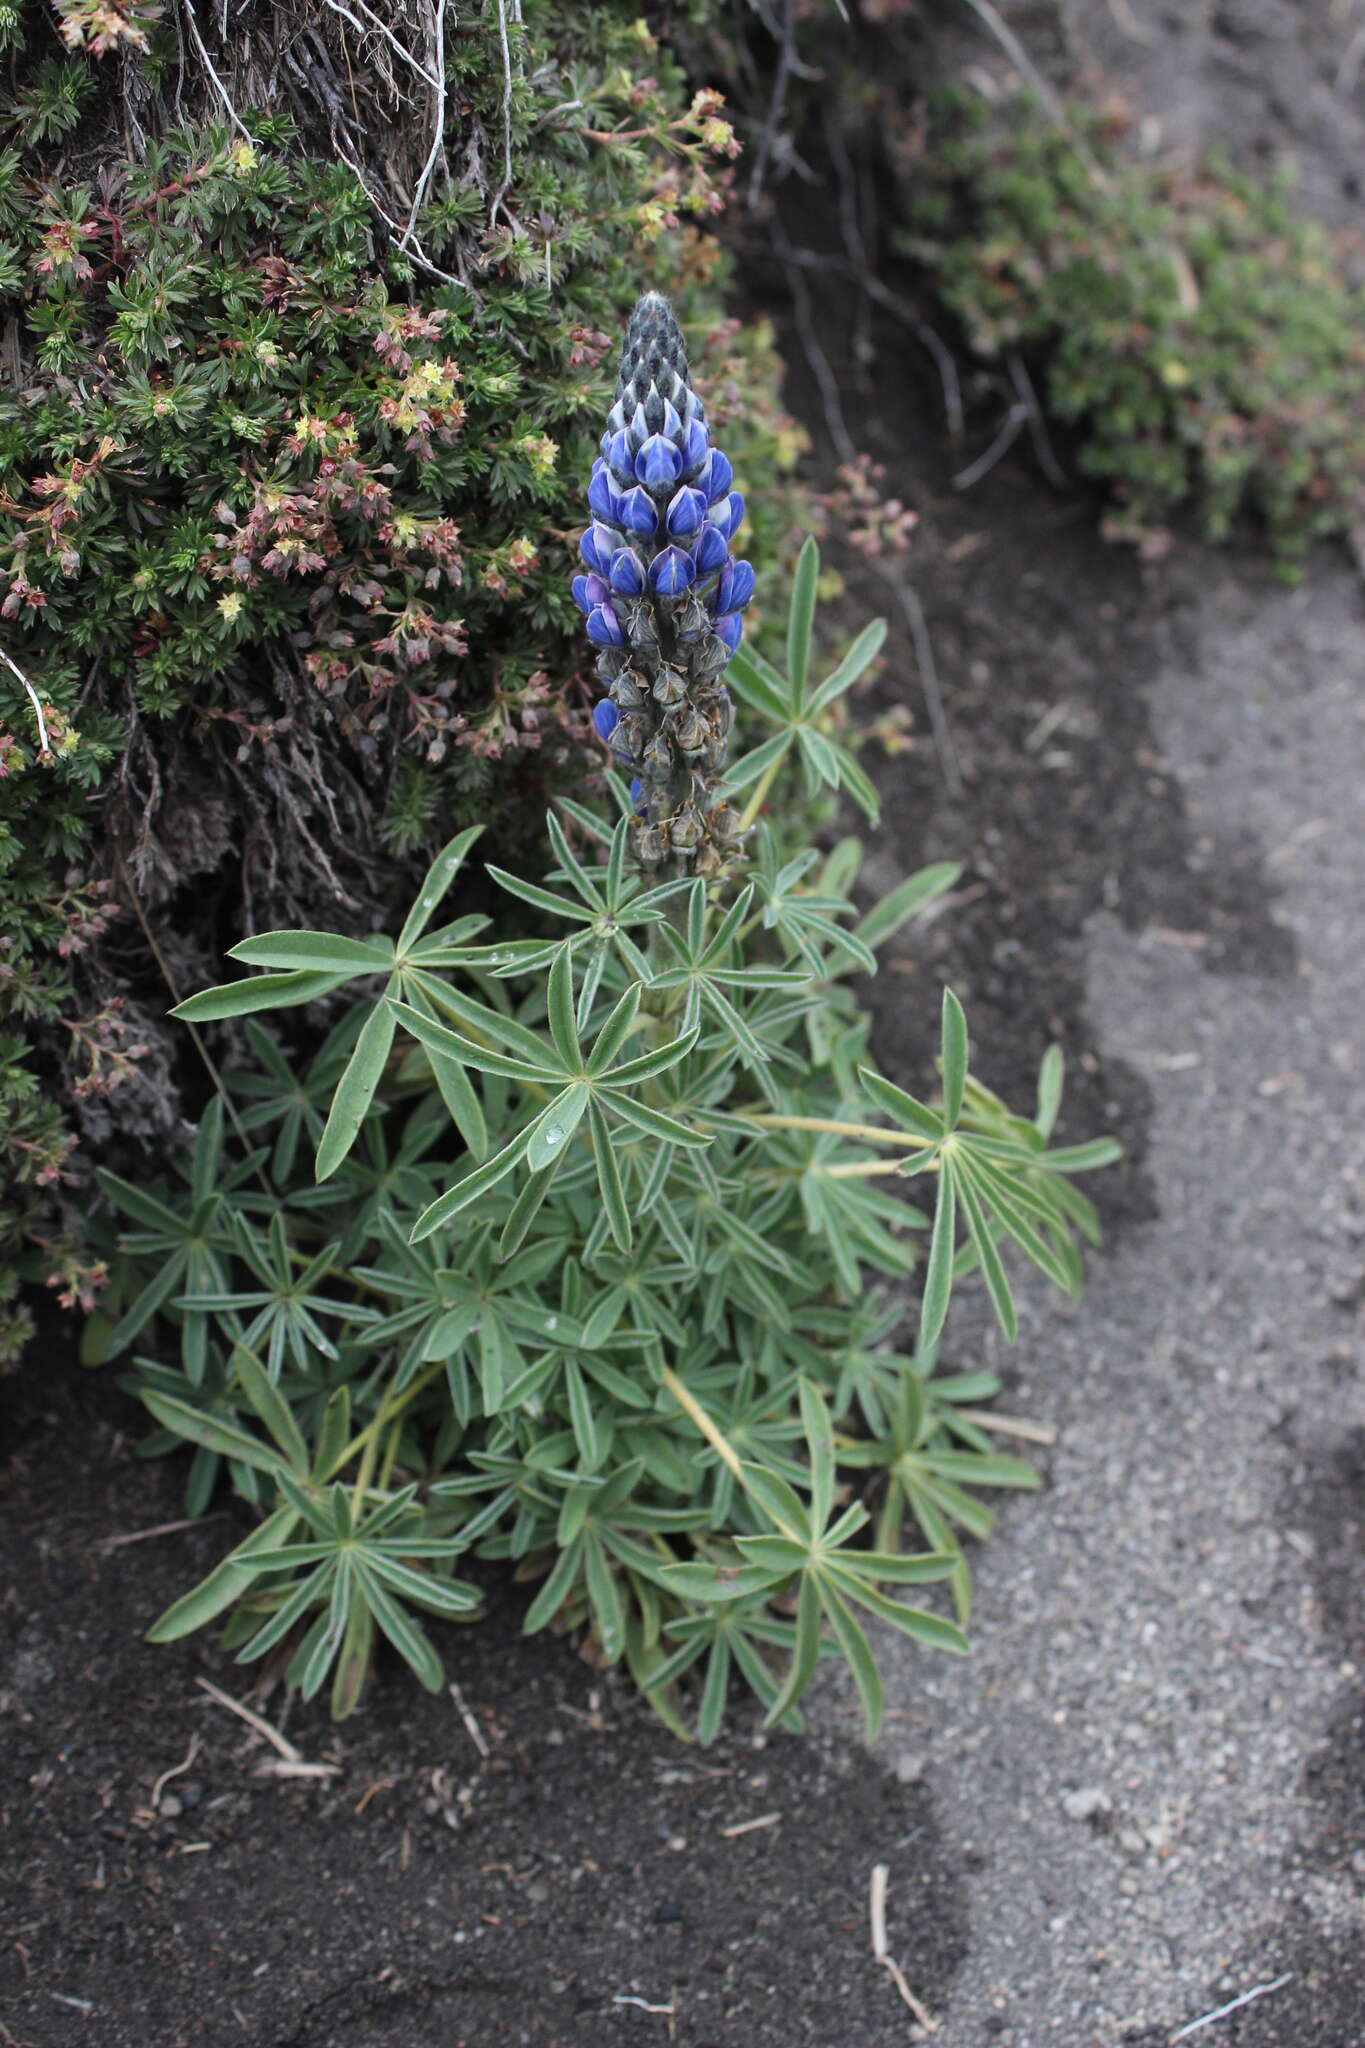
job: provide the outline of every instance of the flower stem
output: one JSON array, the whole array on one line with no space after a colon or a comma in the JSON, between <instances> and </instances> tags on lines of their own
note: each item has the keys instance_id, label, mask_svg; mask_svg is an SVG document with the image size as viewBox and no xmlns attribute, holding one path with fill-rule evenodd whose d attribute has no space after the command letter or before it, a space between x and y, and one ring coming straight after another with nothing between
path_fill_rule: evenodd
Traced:
<instances>
[{"instance_id":1,"label":"flower stem","mask_svg":"<svg viewBox=\"0 0 1365 2048\"><path fill-rule=\"evenodd\" d=\"M771 763L761 776L742 814L739 828L740 832L747 831L754 823L786 759L785 751Z\"/></svg>"},{"instance_id":2,"label":"flower stem","mask_svg":"<svg viewBox=\"0 0 1365 2048\"><path fill-rule=\"evenodd\" d=\"M399 1392L386 1397L376 1414L357 1434L337 1457L327 1472L318 1476L324 1483L345 1467L359 1453L365 1454L353 1499L353 1509L359 1510L372 1472L378 1436L386 1425L410 1405L419 1393L445 1371L445 1361L439 1361L418 1376ZM364 1487L359 1486L359 1479L363 1479Z\"/></svg>"},{"instance_id":3,"label":"flower stem","mask_svg":"<svg viewBox=\"0 0 1365 2048\"><path fill-rule=\"evenodd\" d=\"M851 1122L816 1117L745 1111L733 1112L747 1122L770 1128L823 1132L899 1148L904 1151L919 1149L908 1142L905 1134Z\"/></svg>"}]
</instances>

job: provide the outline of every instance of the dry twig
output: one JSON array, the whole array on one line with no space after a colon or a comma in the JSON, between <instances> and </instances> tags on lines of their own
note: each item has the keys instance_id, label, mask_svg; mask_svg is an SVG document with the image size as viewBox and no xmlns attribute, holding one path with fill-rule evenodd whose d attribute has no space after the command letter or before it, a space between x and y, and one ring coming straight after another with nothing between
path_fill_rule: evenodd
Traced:
<instances>
[{"instance_id":1,"label":"dry twig","mask_svg":"<svg viewBox=\"0 0 1365 2048\"><path fill-rule=\"evenodd\" d=\"M475 1716L466 1703L458 1684L452 1682L449 1686L449 1691L455 1706L471 1739L482 1758L486 1759L491 1755L490 1747Z\"/></svg>"},{"instance_id":2,"label":"dry twig","mask_svg":"<svg viewBox=\"0 0 1365 2048\"><path fill-rule=\"evenodd\" d=\"M1170 2037L1170 2048L1212 2023L1281 1988L1292 1981L1294 1972L1286 1972L1272 1981L1256 1986L1233 2000L1189 2023Z\"/></svg>"},{"instance_id":3,"label":"dry twig","mask_svg":"<svg viewBox=\"0 0 1365 2048\"><path fill-rule=\"evenodd\" d=\"M166 1770L156 1780L150 1793L149 1804L154 1810L158 1805L161 1794L166 1784L190 1769L201 1747L201 1736L196 1732L192 1737L187 1754L181 1763Z\"/></svg>"},{"instance_id":4,"label":"dry twig","mask_svg":"<svg viewBox=\"0 0 1365 2048\"><path fill-rule=\"evenodd\" d=\"M886 1931L886 1896L889 1867L878 1863L871 1872L869 1903L872 1946L875 1959L888 1971L902 1999L921 2027L931 2033L937 2030L938 2023L910 1988L899 1966L889 1954Z\"/></svg>"},{"instance_id":5,"label":"dry twig","mask_svg":"<svg viewBox=\"0 0 1365 2048\"><path fill-rule=\"evenodd\" d=\"M199 1676L195 1682L217 1703L243 1720L274 1747L280 1757L291 1764L303 1763L302 1755L290 1741L259 1714L228 1694L206 1677Z\"/></svg>"}]
</instances>

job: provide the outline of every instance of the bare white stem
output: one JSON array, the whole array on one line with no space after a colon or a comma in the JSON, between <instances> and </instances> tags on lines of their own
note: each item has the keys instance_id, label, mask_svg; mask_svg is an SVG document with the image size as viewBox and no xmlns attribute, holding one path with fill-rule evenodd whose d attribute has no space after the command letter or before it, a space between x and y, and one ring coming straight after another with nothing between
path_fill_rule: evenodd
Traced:
<instances>
[{"instance_id":1,"label":"bare white stem","mask_svg":"<svg viewBox=\"0 0 1365 2048\"><path fill-rule=\"evenodd\" d=\"M46 754L51 751L49 737L42 705L35 689L25 673L5 650L0 649L0 657L26 691L31 701L36 719L41 751Z\"/></svg>"},{"instance_id":2,"label":"bare white stem","mask_svg":"<svg viewBox=\"0 0 1365 2048\"><path fill-rule=\"evenodd\" d=\"M355 0L365 19L360 19L340 0L324 0L329 9L347 22L362 36L372 34L379 35L404 62L428 85L444 94L444 64L442 59L440 79L432 75L379 16L365 4L365 0ZM444 9L443 3L440 11L443 19Z\"/></svg>"},{"instance_id":3,"label":"bare white stem","mask_svg":"<svg viewBox=\"0 0 1365 2048\"><path fill-rule=\"evenodd\" d=\"M236 109L220 76L214 66L200 33L191 0L183 0L183 13L200 58L210 79L220 98L231 123L241 136L250 142L251 136Z\"/></svg>"},{"instance_id":4,"label":"bare white stem","mask_svg":"<svg viewBox=\"0 0 1365 2048\"><path fill-rule=\"evenodd\" d=\"M417 217L424 202L437 164L443 155L446 112L446 62L444 45L446 0L438 0L433 31L433 52L436 76L432 83L434 95L432 114L433 135L430 150L412 197L407 224L399 244L400 249L408 246L414 234Z\"/></svg>"}]
</instances>

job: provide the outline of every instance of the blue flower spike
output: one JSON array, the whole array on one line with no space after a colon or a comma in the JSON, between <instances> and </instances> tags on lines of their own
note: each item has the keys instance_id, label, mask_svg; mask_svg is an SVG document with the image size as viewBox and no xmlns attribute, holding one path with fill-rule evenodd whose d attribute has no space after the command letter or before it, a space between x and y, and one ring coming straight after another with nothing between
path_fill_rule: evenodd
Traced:
<instances>
[{"instance_id":1,"label":"blue flower spike","mask_svg":"<svg viewBox=\"0 0 1365 2048\"><path fill-rule=\"evenodd\" d=\"M727 457L711 443L704 407L693 390L683 336L668 301L652 292L638 301L626 330L617 385L587 489L592 521L579 546L588 573L573 578L573 594L599 653L598 674L608 694L593 708L594 729L630 778L632 853L641 868L722 880L743 857L739 816L720 796L734 707L723 682L724 665L743 635L741 612L754 593L754 571L748 562L731 560L729 543L745 512Z\"/></svg>"}]
</instances>

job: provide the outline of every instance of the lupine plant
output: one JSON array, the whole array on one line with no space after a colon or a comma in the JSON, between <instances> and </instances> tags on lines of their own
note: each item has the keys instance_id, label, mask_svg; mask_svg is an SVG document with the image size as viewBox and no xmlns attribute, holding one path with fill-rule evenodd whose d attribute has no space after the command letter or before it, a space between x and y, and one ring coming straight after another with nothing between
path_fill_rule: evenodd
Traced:
<instances>
[{"instance_id":1,"label":"lupine plant","mask_svg":"<svg viewBox=\"0 0 1365 2048\"><path fill-rule=\"evenodd\" d=\"M1111 1143L1054 1148L1062 1062L1048 1052L1031 1114L1015 1116L971 1074L962 1006L946 992L936 1099L915 1097L877 1071L851 980L874 969L876 948L954 882L952 866L925 868L869 908L854 905L859 842L809 845L810 794L842 789L872 815L876 794L829 728L834 705L877 653L882 630L871 626L818 686L810 683L817 560L809 543L794 582L784 674L738 641L749 577L728 548L741 510L705 426L671 310L654 296L637 308L591 494L578 593L607 685L598 727L634 782L610 775L616 814L566 798L547 820L550 869L536 882L490 867L523 936L452 904L479 835L470 827L439 853L397 938L272 931L232 949L254 974L192 997L178 1013L195 1024L245 1016L254 1066L232 1074L201 1124L186 1186L155 1192L102 1176L123 1222L125 1290L106 1351L139 1346L130 1378L159 1427L149 1453L191 1442L190 1508L201 1511L223 1475L258 1516L246 1537L151 1630L164 1641L218 1619L243 1663L274 1655L307 1697L330 1681L334 1713L353 1710L381 1638L433 1689L443 1665L422 1616L473 1616L498 1565L527 1586L526 1629L582 1630L602 1664L622 1662L672 1729L714 1736L736 1676L788 1727L825 1650L844 1657L873 1728L883 1697L868 1622L938 1650L962 1651L971 1590L962 1540L990 1528L983 1491L1036 1484L1030 1467L992 1449L989 1373L938 1368L953 1285L977 1272L1007 1333L1016 1325L1006 1260L1019 1253L1072 1295L1096 1217L1072 1177L1115 1157ZM275 1010L327 1000L337 1018L304 1071L292 1069L260 1020ZM763 735L727 770L724 752L737 702ZM938 1607L900 1590L942 1584Z\"/></svg>"}]
</instances>

